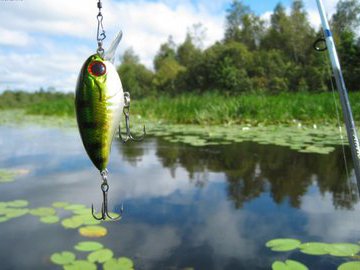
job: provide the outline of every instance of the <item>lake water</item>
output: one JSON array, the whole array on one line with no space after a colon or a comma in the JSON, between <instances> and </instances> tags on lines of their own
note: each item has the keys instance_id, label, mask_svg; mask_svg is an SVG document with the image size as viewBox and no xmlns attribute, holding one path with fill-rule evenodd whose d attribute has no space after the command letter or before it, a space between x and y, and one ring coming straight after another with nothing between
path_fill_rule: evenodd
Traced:
<instances>
[{"instance_id":1,"label":"lake water","mask_svg":"<svg viewBox=\"0 0 360 270\"><path fill-rule=\"evenodd\" d=\"M194 269L198 270L227 269L270 269L273 261L291 259L304 263L309 269L337 269L338 265L350 259L343 257L306 255L297 250L285 252L275 252L264 246L266 242L275 238L296 238L303 242L317 241L324 242L344 242L357 243L360 238L360 204L357 198L350 190L341 147L327 155L319 154L299 153L286 147L245 143L237 143L221 146L194 147L179 143L169 143L160 138L148 137L141 143L122 144L114 141L109 166L109 200L111 211L118 211L124 203L124 215L121 221L101 223L109 231L105 237L91 239L80 235L77 229L66 229L60 223L50 224L40 223L39 218L29 214L0 223L0 270L33 269L63 269L50 261L50 257L54 252L72 251L80 258L87 256L73 249L77 243L83 241L97 241L113 251L116 258L125 256L133 260L136 269ZM58 200L90 206L92 202L98 210L101 205L100 177L86 155L76 129L62 129L32 126L24 127L2 127L0 129L0 168L29 170L27 175L17 177L14 182L0 184L0 201L29 200L29 208L48 207ZM350 157L347 153L347 162L352 176ZM65 212L59 212L61 219L70 215Z\"/></svg>"}]
</instances>

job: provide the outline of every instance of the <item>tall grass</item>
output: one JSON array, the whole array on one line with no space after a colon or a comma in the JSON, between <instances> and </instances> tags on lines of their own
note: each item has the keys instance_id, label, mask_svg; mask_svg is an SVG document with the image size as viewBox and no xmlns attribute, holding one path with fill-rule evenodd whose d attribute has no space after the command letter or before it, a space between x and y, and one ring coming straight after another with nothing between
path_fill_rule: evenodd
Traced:
<instances>
[{"instance_id":1,"label":"tall grass","mask_svg":"<svg viewBox=\"0 0 360 270\"><path fill-rule=\"evenodd\" d=\"M332 93L320 93L316 94L302 93L287 93L276 95L252 94L245 94L237 96L225 96L218 92L214 93L210 93L200 96L192 94L188 94L173 98L163 96L141 100L134 101L133 108L136 112L146 118L156 120L160 119L171 123L212 124L253 123L288 123L296 120L309 123L336 123L337 119L334 99ZM352 93L351 97L354 113L356 120L360 120L360 93ZM335 100L340 112L340 117L342 121L341 109L338 96L336 95Z\"/></svg>"},{"instance_id":2,"label":"tall grass","mask_svg":"<svg viewBox=\"0 0 360 270\"><path fill-rule=\"evenodd\" d=\"M183 94L176 97L171 97L164 95L142 99L132 99L131 111L132 115L141 115L145 120L157 121L161 120L170 123L193 124L226 124L249 123L255 124L260 123L270 124L285 123L289 123L295 120L310 124L315 123L324 123L328 124L337 123L335 104L339 107L340 119L342 122L342 113L338 95L335 93L335 100L332 93L284 93L276 95L269 95L252 93L235 96L230 96L224 95L220 92L210 92L202 95L190 94ZM26 104L20 99L17 101L12 100L11 106L0 106L0 109L20 108L25 109L28 114L46 115L65 116L74 117L74 96L69 94L63 95L58 93L53 96L50 94L40 99L31 97L26 99ZM360 122L360 93L351 93L350 98L355 120ZM0 96L0 105L1 103L2 96ZM32 103L28 100L34 100Z\"/></svg>"}]
</instances>

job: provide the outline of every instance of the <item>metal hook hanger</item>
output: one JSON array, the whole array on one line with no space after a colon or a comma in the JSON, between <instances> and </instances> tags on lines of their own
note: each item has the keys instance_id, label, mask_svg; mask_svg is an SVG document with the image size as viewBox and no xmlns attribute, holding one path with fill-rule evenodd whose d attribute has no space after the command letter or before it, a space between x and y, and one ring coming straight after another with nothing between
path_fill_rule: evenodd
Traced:
<instances>
[{"instance_id":1,"label":"metal hook hanger","mask_svg":"<svg viewBox=\"0 0 360 270\"><path fill-rule=\"evenodd\" d=\"M94 207L92 203L92 213L93 217L97 220L106 220L107 218L111 220L118 220L120 219L123 212L123 205L121 208L119 217L117 217L115 218L110 216L108 210L108 194L109 186L107 182L108 171L106 169L100 173L103 181L102 180L101 188L103 195L103 201L101 209L101 216L99 217L98 218L94 212Z\"/></svg>"},{"instance_id":2,"label":"metal hook hanger","mask_svg":"<svg viewBox=\"0 0 360 270\"><path fill-rule=\"evenodd\" d=\"M125 92L124 95L124 105L123 112L125 116L126 133L126 137L124 138L122 135L121 131L121 127L119 125L119 136L121 140L125 143L129 140L134 141L142 141L144 138L146 134L146 131L145 126L144 124L143 131L143 135L139 137L135 137L131 134L130 125L130 118L129 114L130 110L130 94L129 92Z\"/></svg>"}]
</instances>

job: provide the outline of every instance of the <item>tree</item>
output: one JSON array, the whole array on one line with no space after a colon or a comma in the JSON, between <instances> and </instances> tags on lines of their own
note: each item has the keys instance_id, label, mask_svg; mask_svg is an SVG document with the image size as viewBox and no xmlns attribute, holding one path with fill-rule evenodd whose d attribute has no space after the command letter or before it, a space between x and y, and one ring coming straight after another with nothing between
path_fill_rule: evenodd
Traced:
<instances>
[{"instance_id":1,"label":"tree","mask_svg":"<svg viewBox=\"0 0 360 270\"><path fill-rule=\"evenodd\" d=\"M287 40L291 31L290 26L290 20L286 13L284 6L280 2L275 8L273 13L271 16L271 22L270 26L267 30L261 43L261 48L268 50L273 49L284 50L284 46L287 44Z\"/></svg>"},{"instance_id":2,"label":"tree","mask_svg":"<svg viewBox=\"0 0 360 270\"><path fill-rule=\"evenodd\" d=\"M125 51L121 58L121 64L118 69L118 72L121 78L124 91L130 92L132 96L137 98L151 95L155 91L152 87L153 73L149 70L143 65L139 62L139 58L134 52L131 48Z\"/></svg>"},{"instance_id":3,"label":"tree","mask_svg":"<svg viewBox=\"0 0 360 270\"><path fill-rule=\"evenodd\" d=\"M333 16L331 22L334 34L334 38L337 44L337 48L343 70L344 78L349 89L354 90L359 89L358 81L360 80L360 69L359 65L360 61L360 50L359 39L357 39L357 31L360 24L360 4L358 0L340 0L336 7L336 12Z\"/></svg>"},{"instance_id":4,"label":"tree","mask_svg":"<svg viewBox=\"0 0 360 270\"><path fill-rule=\"evenodd\" d=\"M237 0L233 0L233 1L230 7L227 11L226 21L225 38L225 42L236 41L244 43L249 49L253 50L257 48L262 35L263 21L251 11L249 7Z\"/></svg>"},{"instance_id":5,"label":"tree","mask_svg":"<svg viewBox=\"0 0 360 270\"><path fill-rule=\"evenodd\" d=\"M333 31L334 31L338 34L344 31L349 32L355 32L359 26L360 24L360 4L358 0L340 0L337 4L336 8L336 12L333 16L332 19L332 23Z\"/></svg>"},{"instance_id":6,"label":"tree","mask_svg":"<svg viewBox=\"0 0 360 270\"><path fill-rule=\"evenodd\" d=\"M175 59L176 55L176 46L173 40L172 36L169 36L168 41L165 43L161 44L160 49L156 55L154 59L154 66L156 71L159 70L163 60L168 59Z\"/></svg>"}]
</instances>

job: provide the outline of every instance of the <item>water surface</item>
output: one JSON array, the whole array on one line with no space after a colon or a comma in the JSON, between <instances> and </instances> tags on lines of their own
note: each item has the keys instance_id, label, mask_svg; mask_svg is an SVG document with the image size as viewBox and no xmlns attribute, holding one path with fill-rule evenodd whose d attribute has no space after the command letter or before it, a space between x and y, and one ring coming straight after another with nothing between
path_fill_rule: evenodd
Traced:
<instances>
[{"instance_id":1,"label":"water surface","mask_svg":"<svg viewBox=\"0 0 360 270\"><path fill-rule=\"evenodd\" d=\"M101 224L109 230L107 236L95 240L113 250L115 257L126 256L134 261L136 269L271 269L271 264L276 260L294 259L300 261L312 269L335 269L348 258L326 256L309 256L296 251L277 253L265 247L266 242L274 238L296 238L302 241L345 242L356 243L360 238L360 205L350 186L340 146L328 155L300 153L285 147L244 142L221 146L194 147L179 143L170 143L160 138L148 137L144 142L125 145L114 142L109 166L110 204L112 211L118 211L124 202L125 213L122 221ZM85 154L77 130L42 127L1 127L0 128L0 168L27 169L31 172L11 183L0 184L0 202L18 199L28 200L30 208L49 206L56 201L62 201L85 204L90 207L92 202L99 210L101 201L100 176ZM66 229L60 224L43 224L34 216L26 215L0 224L0 261L2 270L33 269L63 269L50 262L49 258L55 252L67 250L74 251L74 245L88 239L80 235L76 229ZM347 164L351 166L351 159L347 153ZM353 177L351 168L349 168L349 178ZM65 211L60 217L67 217Z\"/></svg>"}]
</instances>

